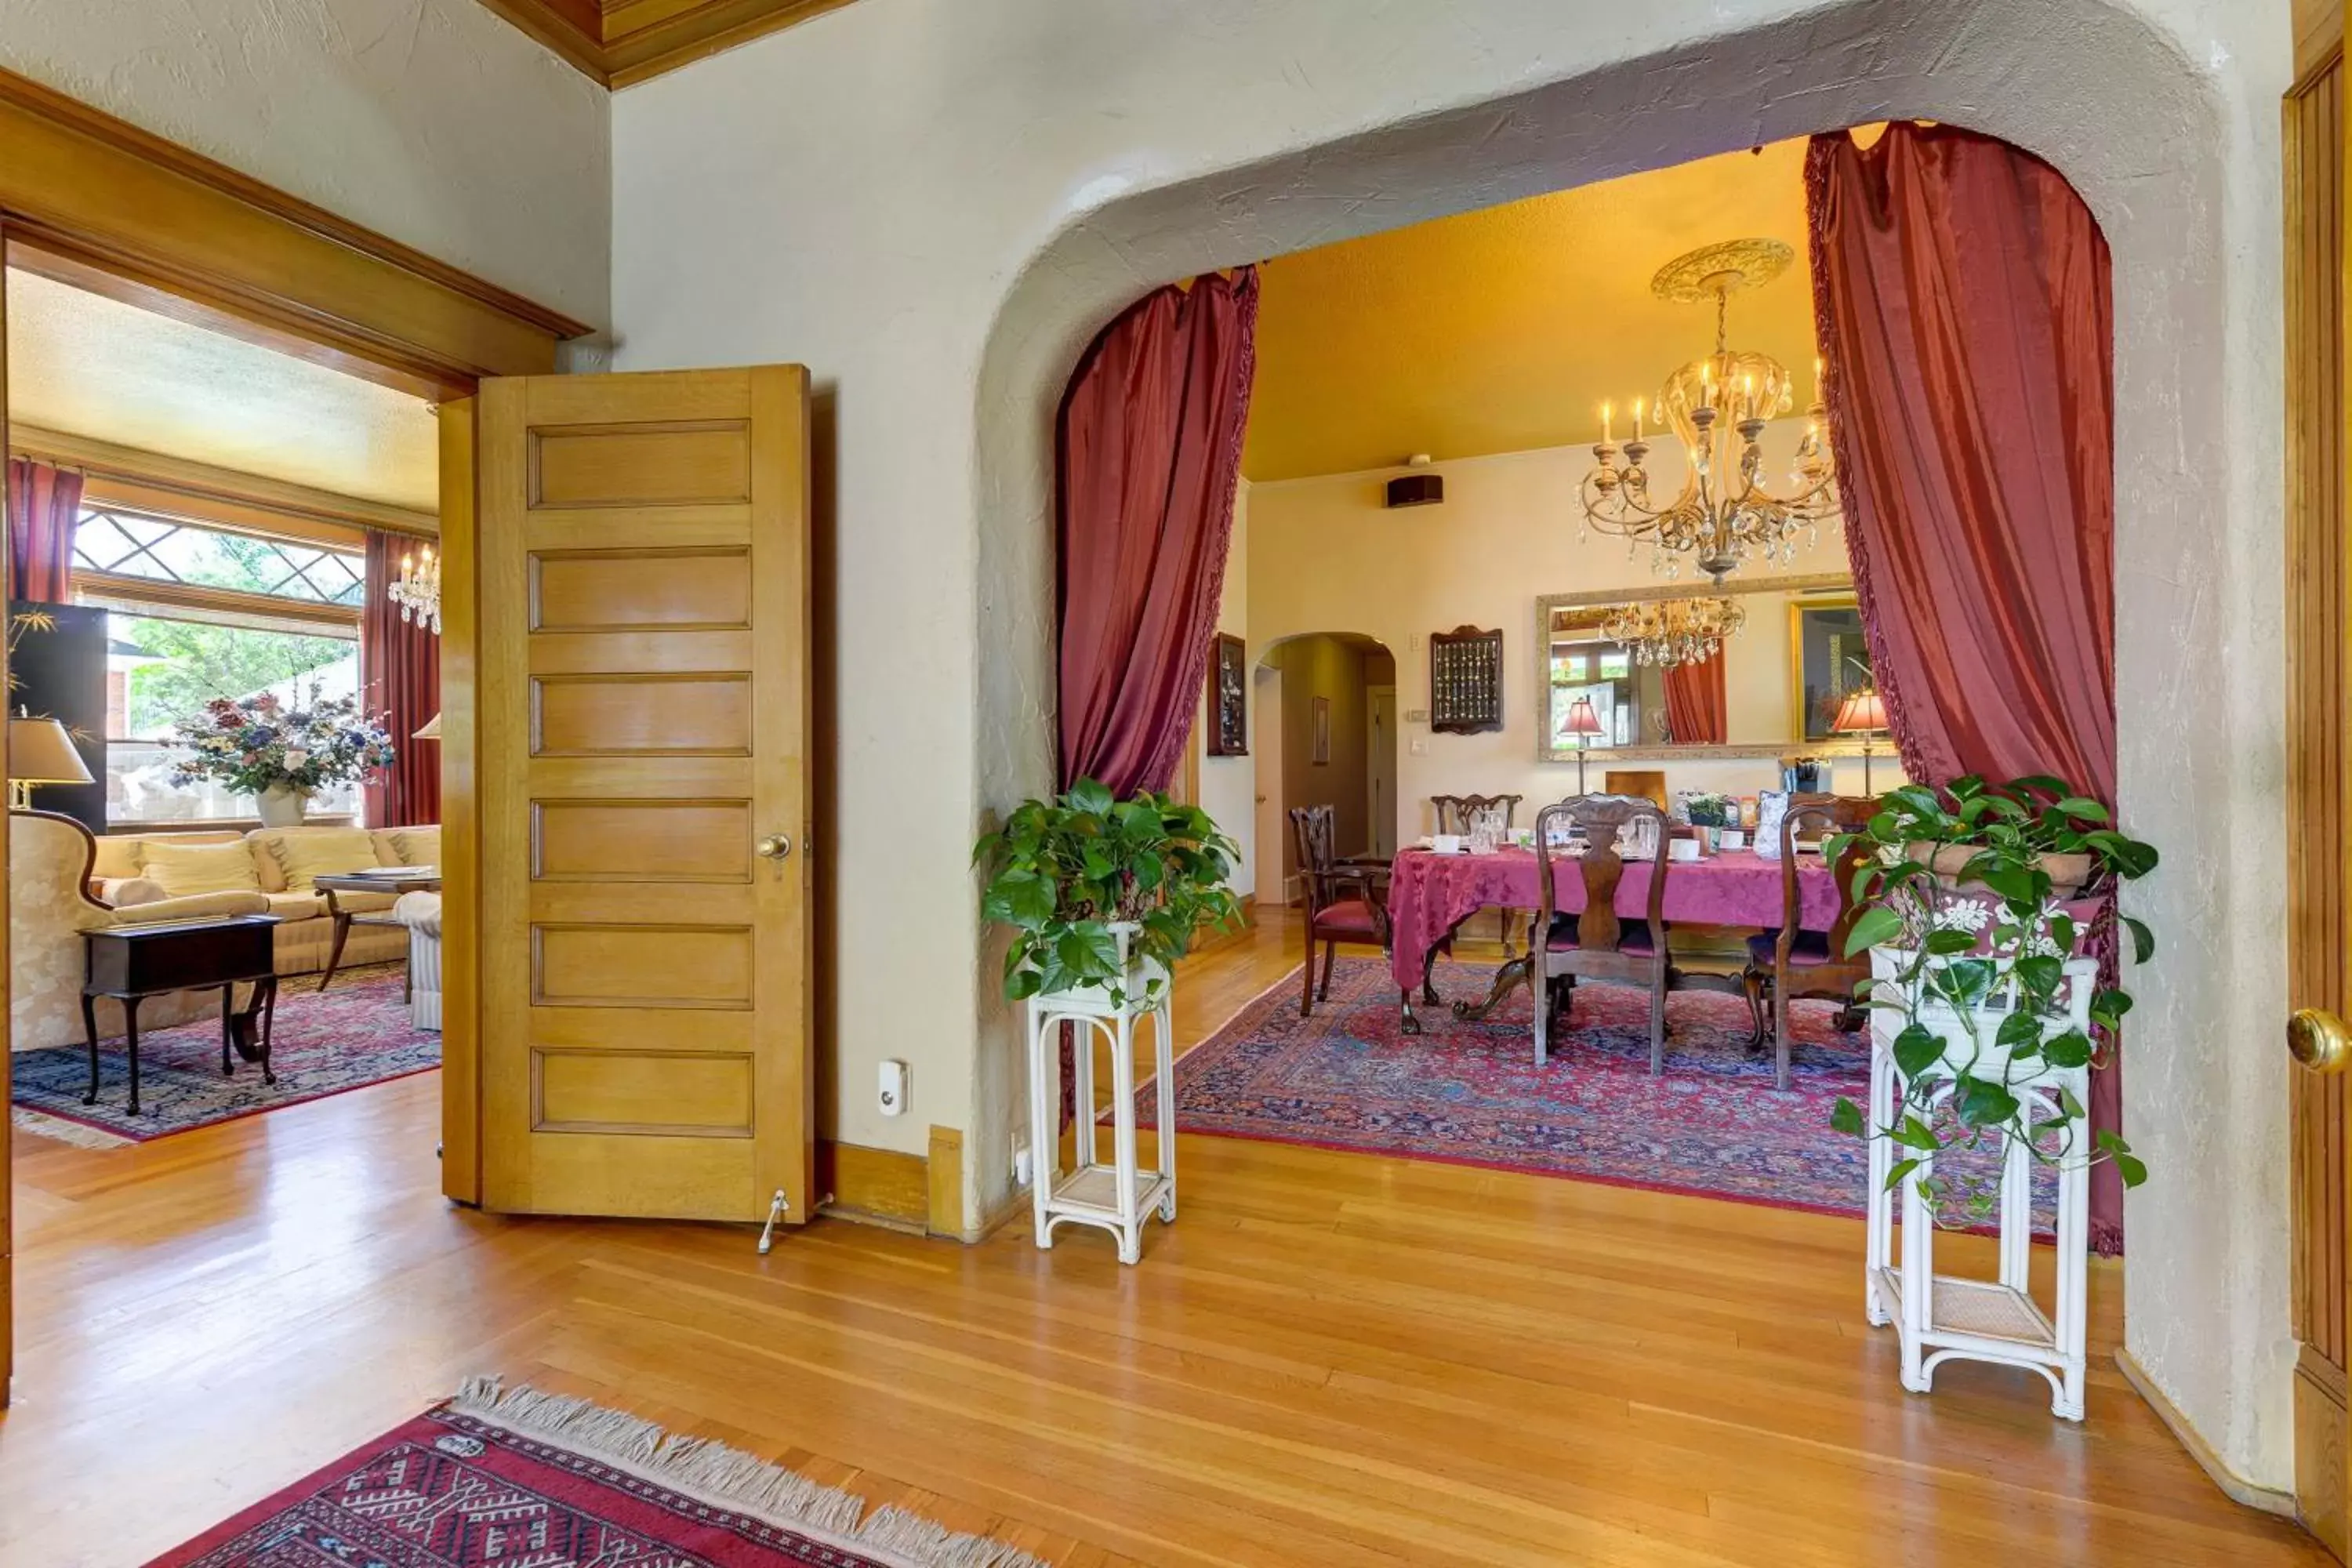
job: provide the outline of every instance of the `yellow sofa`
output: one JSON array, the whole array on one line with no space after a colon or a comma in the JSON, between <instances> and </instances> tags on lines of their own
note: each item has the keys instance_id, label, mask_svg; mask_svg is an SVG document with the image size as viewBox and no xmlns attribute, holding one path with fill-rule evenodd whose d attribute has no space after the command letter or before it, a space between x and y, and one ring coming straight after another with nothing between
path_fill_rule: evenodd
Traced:
<instances>
[{"instance_id":1,"label":"yellow sofa","mask_svg":"<svg viewBox=\"0 0 2352 1568\"><path fill-rule=\"evenodd\" d=\"M288 837L352 832L346 827L299 827L249 831L182 832L152 835L111 834L97 839L90 893L102 903L130 909L165 896L163 888L147 876L150 846L244 843L250 852L265 912L278 916L282 922L275 933L275 967L280 975L317 973L325 969L331 945L332 925L325 896L313 890L290 889L273 844ZM438 825L366 830L373 861L325 869L357 870L371 866L436 866L441 849ZM341 962L346 967L404 958L407 949L406 932L400 926L358 923L352 926ZM391 909L395 893L337 895L341 906L350 913L381 913Z\"/></svg>"}]
</instances>

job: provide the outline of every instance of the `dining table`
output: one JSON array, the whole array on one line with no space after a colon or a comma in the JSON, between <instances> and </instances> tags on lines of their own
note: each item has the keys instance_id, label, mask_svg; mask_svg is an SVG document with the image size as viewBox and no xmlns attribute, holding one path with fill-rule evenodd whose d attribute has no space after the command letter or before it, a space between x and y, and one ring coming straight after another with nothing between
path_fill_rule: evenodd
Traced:
<instances>
[{"instance_id":1,"label":"dining table","mask_svg":"<svg viewBox=\"0 0 2352 1568\"><path fill-rule=\"evenodd\" d=\"M1403 1032L1417 1035L1422 1027L1412 1007L1416 994L1425 1006L1442 1003L1433 984L1434 960L1458 927L1484 908L1536 910L1540 903L1537 855L1530 849L1506 846L1485 855L1408 847L1395 857L1390 873L1388 909L1391 928L1391 971L1399 987ZM1783 922L1783 862L1748 849L1718 849L1696 860L1666 862L1661 917L1664 921L1776 931ZM1816 852L1803 851L1798 858L1799 928L1827 931L1838 918L1840 900L1834 875ZM1528 976L1531 955L1507 956L1483 1001L1454 1003L1454 1012L1465 1018L1484 1017ZM1627 860L1613 902L1620 919L1645 917L1654 862ZM1586 893L1575 854L1552 851L1554 909L1564 913L1581 911Z\"/></svg>"}]
</instances>

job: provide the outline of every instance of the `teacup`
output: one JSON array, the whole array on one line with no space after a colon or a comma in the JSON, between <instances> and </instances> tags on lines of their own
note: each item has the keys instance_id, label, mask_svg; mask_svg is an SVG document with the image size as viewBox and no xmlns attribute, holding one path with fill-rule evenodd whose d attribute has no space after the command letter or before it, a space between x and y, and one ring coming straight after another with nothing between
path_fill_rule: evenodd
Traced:
<instances>
[{"instance_id":1,"label":"teacup","mask_svg":"<svg viewBox=\"0 0 2352 1568\"><path fill-rule=\"evenodd\" d=\"M1701 844L1696 839L1678 838L1670 841L1668 847L1668 858L1675 861L1685 862L1696 861L1701 857Z\"/></svg>"},{"instance_id":2,"label":"teacup","mask_svg":"<svg viewBox=\"0 0 2352 1568\"><path fill-rule=\"evenodd\" d=\"M1717 845L1719 848L1736 850L1745 848L1747 844L1747 835L1745 830L1727 827L1720 832Z\"/></svg>"},{"instance_id":3,"label":"teacup","mask_svg":"<svg viewBox=\"0 0 2352 1568\"><path fill-rule=\"evenodd\" d=\"M1437 834L1433 836L1431 845L1433 852L1443 855L1454 855L1462 852L1464 842L1463 836L1449 834Z\"/></svg>"}]
</instances>

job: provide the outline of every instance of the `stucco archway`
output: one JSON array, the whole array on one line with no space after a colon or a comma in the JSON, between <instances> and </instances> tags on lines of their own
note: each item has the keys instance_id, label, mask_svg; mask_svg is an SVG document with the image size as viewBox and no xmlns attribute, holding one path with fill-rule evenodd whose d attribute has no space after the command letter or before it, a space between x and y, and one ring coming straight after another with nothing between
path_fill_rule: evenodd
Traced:
<instances>
[{"instance_id":1,"label":"stucco archway","mask_svg":"<svg viewBox=\"0 0 2352 1568\"><path fill-rule=\"evenodd\" d=\"M2120 793L2129 824L2168 856L2134 906L2169 935L2170 962L2140 976L2126 1118L2158 1177L2131 1199L2128 1344L2232 1470L2272 1489L2290 1480L2284 1066L2273 1040L2284 1006L2284 889L2230 841L2251 822L2272 833L2282 797L2276 166L2225 169L2229 107L2173 41L2168 0L1992 0L1969 6L1864 0L1623 58L1563 17L1559 56L1527 67L1521 89L1475 103L1423 103L1401 82L1384 122L1245 168L1163 184L1125 176L1034 255L1006 293L987 343L977 404L977 802L998 807L1050 784L1051 456L1054 398L1090 332L1144 288L1189 274L1775 139L1898 115L1961 123L2028 147L2065 172L2102 221L2116 258L2116 316ZM977 967L976 1125L991 1126L1020 1101L1013 1039L984 960ZM2230 234L2271 236L2269 250L2231 252ZM2247 203L2273 215L2264 225L2243 221Z\"/></svg>"}]
</instances>

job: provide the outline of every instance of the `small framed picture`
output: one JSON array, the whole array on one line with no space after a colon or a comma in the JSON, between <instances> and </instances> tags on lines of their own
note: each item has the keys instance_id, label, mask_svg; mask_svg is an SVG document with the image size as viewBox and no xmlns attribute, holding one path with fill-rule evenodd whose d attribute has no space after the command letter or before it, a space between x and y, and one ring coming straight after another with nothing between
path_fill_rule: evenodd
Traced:
<instances>
[{"instance_id":1,"label":"small framed picture","mask_svg":"<svg viewBox=\"0 0 2352 1568\"><path fill-rule=\"evenodd\" d=\"M1318 765L1327 764L1330 762L1330 714L1328 699L1319 696L1310 698L1310 763Z\"/></svg>"}]
</instances>

